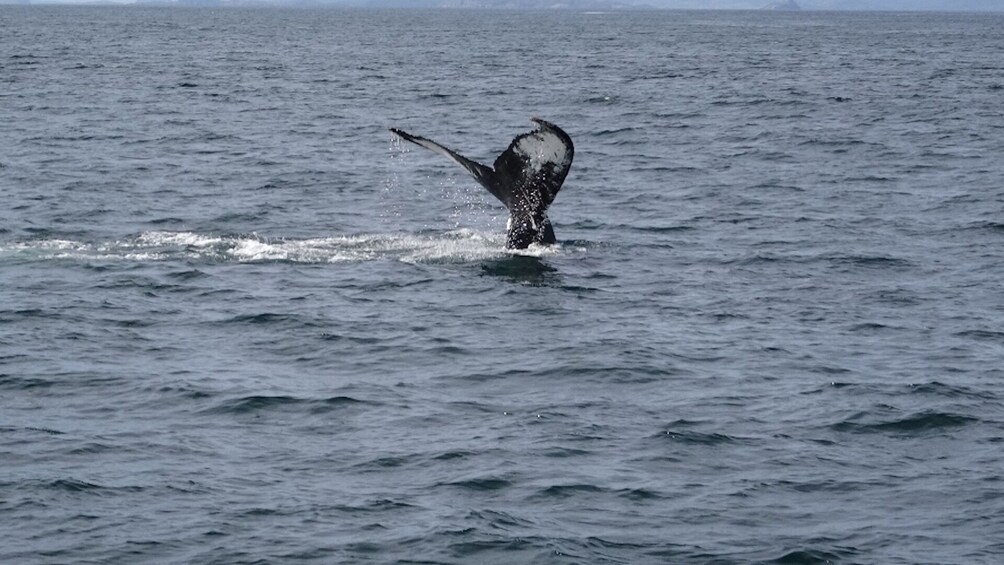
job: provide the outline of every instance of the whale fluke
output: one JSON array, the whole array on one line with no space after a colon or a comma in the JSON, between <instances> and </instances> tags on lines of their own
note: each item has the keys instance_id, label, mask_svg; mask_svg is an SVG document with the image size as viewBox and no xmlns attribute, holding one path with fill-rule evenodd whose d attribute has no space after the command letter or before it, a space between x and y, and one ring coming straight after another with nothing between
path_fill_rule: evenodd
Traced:
<instances>
[{"instance_id":1,"label":"whale fluke","mask_svg":"<svg viewBox=\"0 0 1004 565\"><path fill-rule=\"evenodd\" d=\"M492 168L476 162L432 140L411 134L396 128L391 128L392 132L404 139L442 155L463 167L483 186L506 206L510 213L507 231L506 249L524 249L532 243L551 244L556 242L552 226L546 213L564 182L573 160L574 148L571 138L560 128L540 118L530 118L538 125L537 129L520 135L513 139L508 148L496 158Z\"/></svg>"}]
</instances>

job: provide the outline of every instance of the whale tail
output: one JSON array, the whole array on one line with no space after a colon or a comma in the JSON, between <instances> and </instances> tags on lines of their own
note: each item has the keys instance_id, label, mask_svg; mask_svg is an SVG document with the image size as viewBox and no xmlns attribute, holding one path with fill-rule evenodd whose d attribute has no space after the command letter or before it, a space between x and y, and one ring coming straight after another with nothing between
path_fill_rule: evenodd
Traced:
<instances>
[{"instance_id":1,"label":"whale tail","mask_svg":"<svg viewBox=\"0 0 1004 565\"><path fill-rule=\"evenodd\" d=\"M538 127L513 139L508 148L496 158L492 168L467 158L453 150L426 138L412 135L400 129L391 128L392 132L404 139L444 156L466 169L475 179L506 206L510 213L507 231L506 247L512 249L524 249L532 243L551 244L556 242L554 231L546 213L564 182L574 157L574 147L569 135L553 124L538 118L531 118Z\"/></svg>"}]
</instances>

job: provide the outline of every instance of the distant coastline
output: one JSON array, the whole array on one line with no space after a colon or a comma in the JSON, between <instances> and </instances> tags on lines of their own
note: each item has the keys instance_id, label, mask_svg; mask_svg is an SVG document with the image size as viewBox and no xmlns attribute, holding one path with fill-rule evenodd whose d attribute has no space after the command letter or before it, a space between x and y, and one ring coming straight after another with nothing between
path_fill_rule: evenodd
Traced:
<instances>
[{"instance_id":1,"label":"distant coastline","mask_svg":"<svg viewBox=\"0 0 1004 565\"><path fill-rule=\"evenodd\" d=\"M800 11L802 8L793 0L785 0L781 1L775 1L763 7L762 9L772 11Z\"/></svg>"}]
</instances>

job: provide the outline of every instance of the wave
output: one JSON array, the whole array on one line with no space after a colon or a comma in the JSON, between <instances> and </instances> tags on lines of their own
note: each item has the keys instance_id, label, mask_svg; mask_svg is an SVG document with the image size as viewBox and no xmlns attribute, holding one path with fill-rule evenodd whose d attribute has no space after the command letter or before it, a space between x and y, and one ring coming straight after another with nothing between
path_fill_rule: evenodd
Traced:
<instances>
[{"instance_id":1,"label":"wave","mask_svg":"<svg viewBox=\"0 0 1004 565\"><path fill-rule=\"evenodd\" d=\"M970 416L952 413L935 411L926 411L906 415L902 417L885 420L878 419L866 413L860 413L830 426L834 430L843 432L860 433L885 433L909 435L944 432L979 422L978 418Z\"/></svg>"},{"instance_id":2,"label":"wave","mask_svg":"<svg viewBox=\"0 0 1004 565\"><path fill-rule=\"evenodd\" d=\"M239 398L229 399L205 411L211 414L236 414L257 413L288 408L305 407L312 413L317 414L338 410L344 407L352 405L369 404L369 402L346 396L335 396L323 399L308 399L282 395L276 396L253 395Z\"/></svg>"},{"instance_id":3,"label":"wave","mask_svg":"<svg viewBox=\"0 0 1004 565\"><path fill-rule=\"evenodd\" d=\"M301 239L293 238L272 238L255 234L219 235L188 232L150 231L131 238L96 243L55 238L0 244L0 262L39 262L55 260L77 261L142 262L170 261L330 263L394 260L410 263L459 263L521 255L539 257L561 253L562 246L532 246L528 249L515 251L504 249L504 234L486 234L467 228L442 233L430 234L368 234Z\"/></svg>"}]
</instances>

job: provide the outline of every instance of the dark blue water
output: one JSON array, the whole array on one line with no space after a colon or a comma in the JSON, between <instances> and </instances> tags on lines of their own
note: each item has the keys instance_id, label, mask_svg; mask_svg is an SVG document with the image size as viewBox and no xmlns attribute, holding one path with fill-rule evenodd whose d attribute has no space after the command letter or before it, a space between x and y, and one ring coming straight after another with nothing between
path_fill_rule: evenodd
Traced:
<instances>
[{"instance_id":1,"label":"dark blue water","mask_svg":"<svg viewBox=\"0 0 1004 565\"><path fill-rule=\"evenodd\" d=\"M0 563L999 563L1004 557L1004 252L1004 17L987 15L669 12L620 14L26 7L0 7ZM560 245L515 256L503 249L506 212L457 166L427 151L401 145L385 128L402 127L490 163L537 114L572 134L577 160L550 214Z\"/></svg>"}]
</instances>

